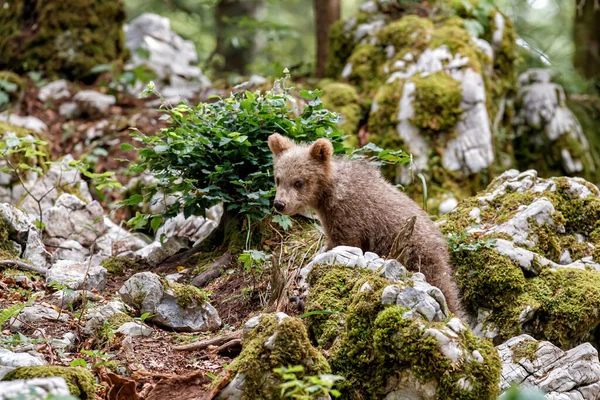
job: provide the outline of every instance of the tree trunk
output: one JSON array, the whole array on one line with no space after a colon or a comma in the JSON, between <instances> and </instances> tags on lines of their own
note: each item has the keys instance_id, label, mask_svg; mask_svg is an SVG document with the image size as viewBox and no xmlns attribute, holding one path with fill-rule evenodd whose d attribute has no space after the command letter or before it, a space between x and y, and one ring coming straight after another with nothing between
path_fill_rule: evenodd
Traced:
<instances>
[{"instance_id":1,"label":"tree trunk","mask_svg":"<svg viewBox=\"0 0 600 400\"><path fill-rule=\"evenodd\" d=\"M574 64L577 71L586 79L594 79L598 80L600 77L600 7L595 6L598 2L595 0L575 0L577 6L574 27L574 39L575 45Z\"/></svg>"},{"instance_id":2,"label":"tree trunk","mask_svg":"<svg viewBox=\"0 0 600 400\"><path fill-rule=\"evenodd\" d=\"M314 0L314 8L315 16L317 48L316 67L316 77L324 77L328 53L328 36L331 25L337 21L340 17L340 0Z\"/></svg>"},{"instance_id":3,"label":"tree trunk","mask_svg":"<svg viewBox=\"0 0 600 400\"><path fill-rule=\"evenodd\" d=\"M262 0L220 0L216 6L215 15L217 34L217 41L215 54L223 57L223 65L220 69L221 72L234 72L240 74L245 74L247 65L252 61L255 50L255 32L244 32L239 26L240 19L243 17L255 18L259 9L262 4Z\"/></svg>"}]
</instances>

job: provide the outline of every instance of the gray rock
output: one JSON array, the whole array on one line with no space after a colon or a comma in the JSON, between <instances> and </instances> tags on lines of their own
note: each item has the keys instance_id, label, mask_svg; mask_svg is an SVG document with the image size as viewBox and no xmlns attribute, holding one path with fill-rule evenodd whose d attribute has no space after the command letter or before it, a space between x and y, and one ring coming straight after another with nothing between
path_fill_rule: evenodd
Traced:
<instances>
[{"instance_id":1,"label":"gray rock","mask_svg":"<svg viewBox=\"0 0 600 400\"><path fill-rule=\"evenodd\" d=\"M46 225L47 243L57 246L59 246L66 240L70 239L78 242L83 246L89 247L106 231L106 227L104 223L104 211L101 205L96 201L87 204L74 195L68 194L62 194L57 200L54 206L44 211L43 218Z\"/></svg>"},{"instance_id":2,"label":"gray rock","mask_svg":"<svg viewBox=\"0 0 600 400\"><path fill-rule=\"evenodd\" d=\"M600 364L596 349L587 342L567 351L562 350L548 342L538 341L527 335L521 335L507 341L497 348L502 361L502 376L500 386L502 390L506 390L511 384L518 384L525 387L536 387L546 393L546 399L596 399L600 391ZM525 342L531 343L538 346L532 358L513 359L515 350Z\"/></svg>"},{"instance_id":3,"label":"gray rock","mask_svg":"<svg viewBox=\"0 0 600 400\"><path fill-rule=\"evenodd\" d=\"M107 272L105 268L90 262L81 262L65 260L58 260L48 271L46 281L48 285L55 281L58 285L63 285L73 290L79 290L84 289L91 290L95 289L99 291L103 290L106 286Z\"/></svg>"},{"instance_id":4,"label":"gray rock","mask_svg":"<svg viewBox=\"0 0 600 400\"><path fill-rule=\"evenodd\" d=\"M143 239L140 235L134 234L114 223L110 218L105 216L104 219L104 224L106 227L106 233L96 240L96 252L109 257L120 255L125 252L136 251L141 249L148 245L147 241Z\"/></svg>"},{"instance_id":5,"label":"gray rock","mask_svg":"<svg viewBox=\"0 0 600 400\"><path fill-rule=\"evenodd\" d=\"M42 200L39 205L42 209L42 213L53 205L61 193L67 192L76 193L84 200L89 203L93 201L86 182L82 179L78 170L68 165L75 159L70 155L65 155L61 161L53 163L45 175L40 179L35 178L32 182L28 183L29 190L34 197ZM32 216L39 217L39 211L38 202L26 192L22 186L14 189L13 196L15 200L20 199L20 208Z\"/></svg>"},{"instance_id":6,"label":"gray rock","mask_svg":"<svg viewBox=\"0 0 600 400\"><path fill-rule=\"evenodd\" d=\"M56 250L53 255L53 261L55 262L61 260L68 260L78 262L84 262L90 255L89 249L85 248L78 242L74 240L67 240L60 245Z\"/></svg>"},{"instance_id":7,"label":"gray rock","mask_svg":"<svg viewBox=\"0 0 600 400\"><path fill-rule=\"evenodd\" d=\"M139 309L142 314L149 312L153 314L156 310L162 299L164 294L163 286L159 278L156 274L149 272L141 272L134 275L126 281L119 291L122 300L129 306Z\"/></svg>"},{"instance_id":8,"label":"gray rock","mask_svg":"<svg viewBox=\"0 0 600 400\"><path fill-rule=\"evenodd\" d=\"M193 301L183 307L178 304L178 298L174 292L170 289L166 288L163 298L155 311L155 315L152 319L153 322L178 331L193 332L216 330L221 326L221 321L215 308L209 302L199 302Z\"/></svg>"},{"instance_id":9,"label":"gray rock","mask_svg":"<svg viewBox=\"0 0 600 400\"><path fill-rule=\"evenodd\" d=\"M40 88L38 95L39 100L43 102L50 100L61 100L67 98L71 96L67 81L60 79L52 82Z\"/></svg>"},{"instance_id":10,"label":"gray rock","mask_svg":"<svg viewBox=\"0 0 600 400\"><path fill-rule=\"evenodd\" d=\"M118 328L116 332L121 333L127 336L136 337L140 336L147 337L151 336L153 332L151 328L146 325L142 323L132 322L126 322Z\"/></svg>"},{"instance_id":11,"label":"gray rock","mask_svg":"<svg viewBox=\"0 0 600 400\"><path fill-rule=\"evenodd\" d=\"M571 154L574 149L564 148L559 148L562 160L562 166L568 173L573 174L583 171L585 163L593 162L589 144L576 117L568 108L566 102L566 96L562 87L552 81L552 71L541 69L530 69L519 76L519 88L517 105L521 105L512 121L518 135L528 135L532 141L544 144L544 148L551 148L566 142L573 141L578 143L577 154ZM566 137L566 140L558 141L560 137Z\"/></svg>"},{"instance_id":12,"label":"gray rock","mask_svg":"<svg viewBox=\"0 0 600 400\"><path fill-rule=\"evenodd\" d=\"M175 217L168 220L158 230L156 234L157 239L163 236L167 238L172 237L187 238L194 246L200 243L219 225L223 212L223 205L219 204L206 210L206 217L198 216L192 216L185 218L183 214L179 214Z\"/></svg>"},{"instance_id":13,"label":"gray rock","mask_svg":"<svg viewBox=\"0 0 600 400\"><path fill-rule=\"evenodd\" d=\"M122 311L126 309L123 303L116 301L113 301L101 306L93 308L87 312L84 317L86 322L82 331L85 335L90 336L95 334L96 330L101 329L106 321L118 314L127 315Z\"/></svg>"},{"instance_id":14,"label":"gray rock","mask_svg":"<svg viewBox=\"0 0 600 400\"><path fill-rule=\"evenodd\" d=\"M66 313L61 313L53 308L39 304L35 304L24 308L16 317L12 317L8 324L12 332L17 332L21 330L24 324L36 325L34 324L42 320L61 322L64 322L68 320Z\"/></svg>"},{"instance_id":15,"label":"gray rock","mask_svg":"<svg viewBox=\"0 0 600 400\"><path fill-rule=\"evenodd\" d=\"M16 126L22 127L40 133L47 131L47 126L44 122L37 118L32 116L21 116L14 114L1 113L0 116L0 120Z\"/></svg>"},{"instance_id":16,"label":"gray rock","mask_svg":"<svg viewBox=\"0 0 600 400\"><path fill-rule=\"evenodd\" d=\"M427 292L426 287L419 288L408 286L401 288L396 285L390 285L383 290L382 297L382 304L386 305L393 304L402 306L408 308L411 312L415 312L429 321L441 321L445 319L448 314L445 314L443 310L448 308L445 304L445 300L442 295L443 304L441 305L438 300L431 296ZM426 282L425 285L430 286Z\"/></svg>"},{"instance_id":17,"label":"gray rock","mask_svg":"<svg viewBox=\"0 0 600 400\"><path fill-rule=\"evenodd\" d=\"M150 313L153 322L172 329L191 332L211 330L215 330L221 325L221 321L216 310L206 301L198 301L191 299L185 305L181 305L177 295L171 287L165 287L158 276L150 272L144 272L133 275L118 292L125 303L140 310L141 313Z\"/></svg>"},{"instance_id":18,"label":"gray rock","mask_svg":"<svg viewBox=\"0 0 600 400\"><path fill-rule=\"evenodd\" d=\"M38 378L23 380L4 381L0 382L0 400L12 400L16 399L31 400L43 400L49 398L48 396L70 396L70 391L64 378L60 377L48 377L44 378Z\"/></svg>"},{"instance_id":19,"label":"gray rock","mask_svg":"<svg viewBox=\"0 0 600 400\"><path fill-rule=\"evenodd\" d=\"M77 105L81 113L93 118L100 118L109 115L111 106L113 106L116 102L115 97L111 95L106 95L93 90L82 90L73 96L73 100Z\"/></svg>"},{"instance_id":20,"label":"gray rock","mask_svg":"<svg viewBox=\"0 0 600 400\"><path fill-rule=\"evenodd\" d=\"M172 97L177 100L194 96L211 85L210 81L205 77L197 66L198 58L195 47L192 42L183 39L170 29L170 23L168 19L155 14L145 13L125 25L126 45L132 53L132 63L131 67L139 65L147 65L155 71L159 79L156 86L167 98ZM142 56L143 51L147 53L148 57Z\"/></svg>"},{"instance_id":21,"label":"gray rock","mask_svg":"<svg viewBox=\"0 0 600 400\"><path fill-rule=\"evenodd\" d=\"M349 267L353 267L366 268L367 264L367 261L363 254L362 250L359 248L347 246L338 246L323 253L316 255L312 261L300 271L301 281L300 286L306 287L305 280L314 265L329 265L338 264L345 265Z\"/></svg>"},{"instance_id":22,"label":"gray rock","mask_svg":"<svg viewBox=\"0 0 600 400\"><path fill-rule=\"evenodd\" d=\"M81 111L78 106L75 102L65 102L59 106L59 115L63 117L68 120L76 118L81 114Z\"/></svg>"},{"instance_id":23,"label":"gray rock","mask_svg":"<svg viewBox=\"0 0 600 400\"><path fill-rule=\"evenodd\" d=\"M45 362L27 353L15 353L5 349L0 348L0 366L18 368L16 367L39 366L44 365Z\"/></svg>"},{"instance_id":24,"label":"gray rock","mask_svg":"<svg viewBox=\"0 0 600 400\"><path fill-rule=\"evenodd\" d=\"M442 202L439 206L439 212L440 214L444 214L449 212L455 209L458 204L458 200L454 197L450 197L442 201Z\"/></svg>"},{"instance_id":25,"label":"gray rock","mask_svg":"<svg viewBox=\"0 0 600 400\"><path fill-rule=\"evenodd\" d=\"M165 239L164 243L155 242L137 251L136 254L146 259L147 263L153 266L158 265L168 258L178 253L182 250L186 249L190 247L189 241L187 238L173 237Z\"/></svg>"},{"instance_id":26,"label":"gray rock","mask_svg":"<svg viewBox=\"0 0 600 400\"><path fill-rule=\"evenodd\" d=\"M50 303L60 308L68 310L75 308L81 303L85 294L85 301L98 301L102 299L100 296L88 290L80 290L62 289L53 293L50 297Z\"/></svg>"},{"instance_id":27,"label":"gray rock","mask_svg":"<svg viewBox=\"0 0 600 400\"><path fill-rule=\"evenodd\" d=\"M407 275L407 271L405 267L401 263L394 259L384 261L383 267L380 272L381 276L393 282L398 282L404 279Z\"/></svg>"}]
</instances>

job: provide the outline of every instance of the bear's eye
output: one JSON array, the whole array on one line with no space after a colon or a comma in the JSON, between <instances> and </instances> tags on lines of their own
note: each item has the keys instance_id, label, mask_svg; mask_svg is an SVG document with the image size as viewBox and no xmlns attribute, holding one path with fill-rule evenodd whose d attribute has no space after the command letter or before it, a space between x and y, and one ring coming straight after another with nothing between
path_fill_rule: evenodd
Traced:
<instances>
[{"instance_id":1,"label":"bear's eye","mask_svg":"<svg viewBox=\"0 0 600 400\"><path fill-rule=\"evenodd\" d=\"M276 185L278 186L279 184L279 180L280 182L279 177L276 177L275 180Z\"/></svg>"},{"instance_id":2,"label":"bear's eye","mask_svg":"<svg viewBox=\"0 0 600 400\"><path fill-rule=\"evenodd\" d=\"M297 180L294 184L294 186L298 189L300 189L304 186L304 182L301 180Z\"/></svg>"}]
</instances>

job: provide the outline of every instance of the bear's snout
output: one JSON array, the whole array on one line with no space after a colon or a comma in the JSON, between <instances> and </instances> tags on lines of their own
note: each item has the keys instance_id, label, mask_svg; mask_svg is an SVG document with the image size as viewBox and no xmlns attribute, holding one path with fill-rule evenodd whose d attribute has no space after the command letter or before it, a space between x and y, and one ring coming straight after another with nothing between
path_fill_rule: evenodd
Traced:
<instances>
[{"instance_id":1,"label":"bear's snout","mask_svg":"<svg viewBox=\"0 0 600 400\"><path fill-rule=\"evenodd\" d=\"M280 212L284 210L285 208L285 202L284 202L280 200L275 200L274 202L274 206L276 210Z\"/></svg>"}]
</instances>

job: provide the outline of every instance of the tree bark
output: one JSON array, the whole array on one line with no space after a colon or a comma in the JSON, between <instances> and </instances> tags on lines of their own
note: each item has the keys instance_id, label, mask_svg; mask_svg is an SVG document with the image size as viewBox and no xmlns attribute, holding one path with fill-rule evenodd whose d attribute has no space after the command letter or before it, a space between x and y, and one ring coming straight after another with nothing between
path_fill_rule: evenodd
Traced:
<instances>
[{"instance_id":1,"label":"tree bark","mask_svg":"<svg viewBox=\"0 0 600 400\"><path fill-rule=\"evenodd\" d=\"M314 5L317 47L316 68L316 77L324 77L328 54L328 36L331 25L337 21L340 17L340 13L341 9L340 4L340 0L314 0Z\"/></svg>"},{"instance_id":2,"label":"tree bark","mask_svg":"<svg viewBox=\"0 0 600 400\"><path fill-rule=\"evenodd\" d=\"M600 79L600 8L597 0L575 0L576 4L576 10L574 28L574 39L575 45L574 64L577 71L586 79Z\"/></svg>"},{"instance_id":3,"label":"tree bark","mask_svg":"<svg viewBox=\"0 0 600 400\"><path fill-rule=\"evenodd\" d=\"M217 32L217 41L216 48L214 53L223 57L224 65L220 68L221 72L234 72L243 75L246 71L247 66L253 60L256 45L254 31L250 34L239 29L239 22L242 17L256 18L258 11L262 4L262 0L220 0L216 6L215 12L215 16Z\"/></svg>"}]
</instances>

